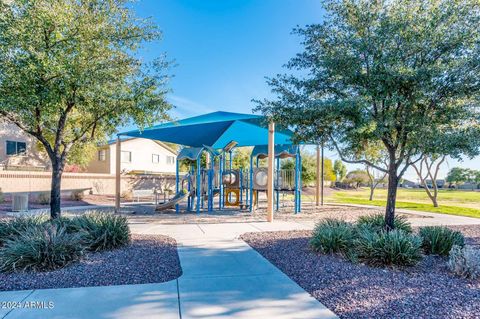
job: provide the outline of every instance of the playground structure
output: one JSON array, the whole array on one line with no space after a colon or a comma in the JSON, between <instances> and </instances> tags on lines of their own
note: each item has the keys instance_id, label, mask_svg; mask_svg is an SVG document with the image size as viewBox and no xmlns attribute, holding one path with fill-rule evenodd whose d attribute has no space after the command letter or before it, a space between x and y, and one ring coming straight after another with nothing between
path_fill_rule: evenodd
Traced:
<instances>
[{"instance_id":1,"label":"playground structure","mask_svg":"<svg viewBox=\"0 0 480 319\"><path fill-rule=\"evenodd\" d=\"M206 146L202 147L184 147L177 156L176 171L176 196L168 203L160 204L156 210L160 210L175 207L177 212L181 211L179 203L182 199L187 199L185 210L200 212L205 209L210 212L216 205L218 210L230 208L254 210L258 206L259 192L267 192L267 168L259 166L260 160L268 157L267 146L254 146L250 158L250 166L233 169L234 150L235 146L217 150ZM281 192L294 192L295 214L301 211L301 176L300 172L301 158L298 146L286 145L276 145L275 150L275 156L276 162L274 192L277 212L279 208ZM295 158L295 169L281 169L281 161L288 158ZM180 167L183 160L188 165L188 173L182 177L180 173ZM218 195L218 199L215 204L215 196ZM202 166L202 154L204 161Z\"/></svg>"},{"instance_id":2,"label":"playground structure","mask_svg":"<svg viewBox=\"0 0 480 319\"><path fill-rule=\"evenodd\" d=\"M301 212L301 159L299 146L292 143L292 131L285 129L276 130L273 122L268 123L263 116L225 112L216 112L172 122L166 123L141 130L136 130L118 134L116 152L116 211L120 208L120 169L121 136L127 136L151 139L183 145L177 157L176 170L176 195L168 202L158 205L157 210L176 207L176 212L180 212L180 203L186 200L185 211L213 211L215 207L220 210L230 207L252 211L258 207L260 193L265 193L267 198L267 220L273 221L273 211L279 209L281 193L294 193L294 213ZM233 167L233 155L236 147L253 147L250 157L250 167ZM294 160L294 169L282 169L282 160ZM187 164L188 170L187 174L180 174L181 163ZM317 194L319 188L317 179Z\"/></svg>"}]
</instances>

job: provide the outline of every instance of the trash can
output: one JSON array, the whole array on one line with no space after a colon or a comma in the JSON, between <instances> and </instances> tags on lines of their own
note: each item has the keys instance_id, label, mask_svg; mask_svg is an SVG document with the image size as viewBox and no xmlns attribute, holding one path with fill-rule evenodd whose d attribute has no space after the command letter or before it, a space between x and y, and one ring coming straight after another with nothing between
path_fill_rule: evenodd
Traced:
<instances>
[{"instance_id":1,"label":"trash can","mask_svg":"<svg viewBox=\"0 0 480 319\"><path fill-rule=\"evenodd\" d=\"M12 197L12 211L17 212L23 212L28 211L28 198L29 198L28 194L22 193L18 194L14 194Z\"/></svg>"}]
</instances>

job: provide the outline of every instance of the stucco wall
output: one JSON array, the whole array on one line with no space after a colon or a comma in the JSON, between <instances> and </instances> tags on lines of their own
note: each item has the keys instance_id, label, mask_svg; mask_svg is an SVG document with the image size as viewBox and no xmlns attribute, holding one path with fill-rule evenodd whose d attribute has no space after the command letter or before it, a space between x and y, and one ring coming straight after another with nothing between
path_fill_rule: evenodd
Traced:
<instances>
[{"instance_id":1,"label":"stucco wall","mask_svg":"<svg viewBox=\"0 0 480 319\"><path fill-rule=\"evenodd\" d=\"M50 191L51 174L47 172L34 172L0 171L0 187L4 193L28 192L30 193ZM62 191L84 190L90 191L94 194L100 194L113 195L115 192L115 176L108 174L67 173L64 173L62 179ZM121 181L122 193L129 192L133 189L152 189L156 187L161 190L168 188L174 191L175 179L175 175L171 174L165 174L160 176L135 176L123 175Z\"/></svg>"}]
</instances>

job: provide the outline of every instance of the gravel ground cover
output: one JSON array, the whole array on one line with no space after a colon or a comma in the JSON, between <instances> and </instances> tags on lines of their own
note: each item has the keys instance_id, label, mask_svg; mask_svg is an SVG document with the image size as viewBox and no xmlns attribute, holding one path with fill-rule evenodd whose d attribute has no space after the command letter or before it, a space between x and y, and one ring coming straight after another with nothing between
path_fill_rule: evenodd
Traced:
<instances>
[{"instance_id":1,"label":"gravel ground cover","mask_svg":"<svg viewBox=\"0 0 480 319\"><path fill-rule=\"evenodd\" d=\"M308 244L311 234L310 230L281 232L247 233L241 238L296 282L313 296L342 318L480 318L480 280L475 281L458 278L449 273L445 263L447 258L428 256L418 265L412 268L398 269L375 268L360 264L353 264L337 256L315 254L309 249ZM455 226L454 228L462 231L467 237L467 243L480 245L480 226Z\"/></svg>"},{"instance_id":2,"label":"gravel ground cover","mask_svg":"<svg viewBox=\"0 0 480 319\"><path fill-rule=\"evenodd\" d=\"M94 253L88 253L83 259L64 268L53 271L32 273L0 273L0 291L12 290L82 287L133 284L157 283L169 281L178 278L182 272L176 246L176 241L170 237L158 235L132 235L132 241L128 246L109 251Z\"/></svg>"},{"instance_id":3,"label":"gravel ground cover","mask_svg":"<svg viewBox=\"0 0 480 319\"><path fill-rule=\"evenodd\" d=\"M241 222L264 222L266 219L266 214L265 203L261 203L260 208L251 213L247 210L227 209L220 211L216 210L212 212L203 212L199 214L195 212L187 212L181 211L178 215L174 209L160 212L154 212L154 205L137 205L129 207L125 207L125 214L130 222L139 223L181 224L210 223L222 223L226 222L230 223ZM302 212L299 214L293 214L293 202L283 203L279 211L274 214L275 220L300 222L305 221L309 222L327 218L340 218L347 221L356 221L360 216L378 213L384 213L384 208L354 207L350 207L334 205L326 205L321 207L317 207L313 204L309 203L302 204ZM398 214L403 215L409 219L420 218L430 218L421 215L411 214Z\"/></svg>"}]
</instances>

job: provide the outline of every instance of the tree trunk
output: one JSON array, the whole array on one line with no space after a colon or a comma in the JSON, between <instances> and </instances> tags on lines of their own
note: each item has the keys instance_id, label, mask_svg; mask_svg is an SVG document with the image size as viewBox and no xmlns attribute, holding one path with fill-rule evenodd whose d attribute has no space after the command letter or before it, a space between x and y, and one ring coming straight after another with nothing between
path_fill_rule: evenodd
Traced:
<instances>
[{"instance_id":1,"label":"tree trunk","mask_svg":"<svg viewBox=\"0 0 480 319\"><path fill-rule=\"evenodd\" d=\"M374 185L371 185L370 188L370 193L369 200L372 201L373 201L374 192L375 188Z\"/></svg>"},{"instance_id":2,"label":"tree trunk","mask_svg":"<svg viewBox=\"0 0 480 319\"><path fill-rule=\"evenodd\" d=\"M394 228L395 209L396 201L397 190L399 179L397 175L397 170L395 164L391 163L389 166L388 179L388 189L386 209L385 216L385 220L386 224L385 227L387 231L393 230Z\"/></svg>"},{"instance_id":3,"label":"tree trunk","mask_svg":"<svg viewBox=\"0 0 480 319\"><path fill-rule=\"evenodd\" d=\"M50 210L50 214L52 219L59 218L61 214L61 179L63 171L63 165L57 161L53 162L52 160L52 174L51 187Z\"/></svg>"}]
</instances>

